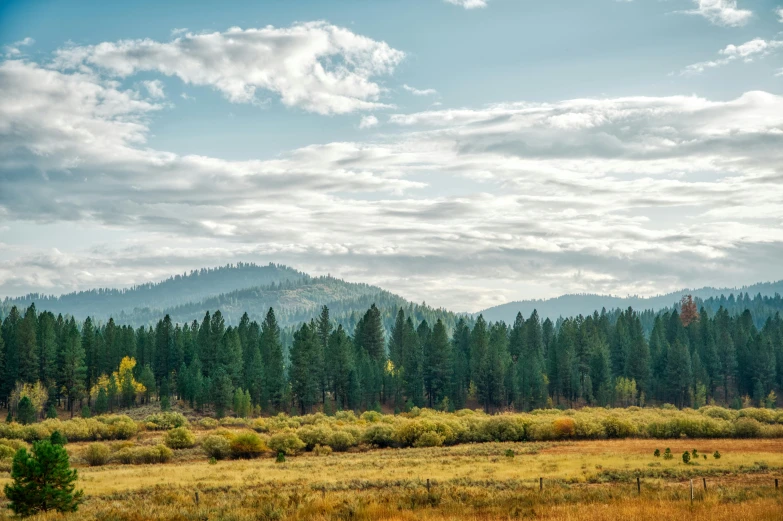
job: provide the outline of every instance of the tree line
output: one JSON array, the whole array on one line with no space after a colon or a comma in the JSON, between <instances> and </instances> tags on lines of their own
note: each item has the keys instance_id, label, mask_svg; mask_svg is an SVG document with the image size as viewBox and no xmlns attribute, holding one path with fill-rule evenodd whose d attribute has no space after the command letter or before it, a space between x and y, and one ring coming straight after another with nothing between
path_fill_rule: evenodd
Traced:
<instances>
[{"instance_id":1,"label":"tree line","mask_svg":"<svg viewBox=\"0 0 783 521\"><path fill-rule=\"evenodd\" d=\"M34 304L23 310L13 307L2 322L0 342L0 401L13 409L21 394L35 394L29 389L41 389L38 406L41 411L57 406L72 411L85 405L96 413L157 398L167 404L172 395L221 416L231 411L239 414L347 410L402 410L423 406L445 410L479 406L489 411L596 405L640 405L660 403L697 407L713 402L738 407L744 405L775 406L777 392L783 385L783 322L778 312L758 328L750 309L734 315L721 306L714 314L687 298L679 307L656 314L648 329L643 324L644 315L628 309L543 322L535 311L526 319L520 313L512 324L460 317L453 326L440 319L420 321L400 307L390 327L385 327L382 312L373 303L350 330L330 318L330 308L323 306L320 315L296 327L287 343L271 307L260 324L244 315L237 326L227 325L220 311L207 312L201 321L178 325L167 315L153 327L118 325L112 320L100 325L89 318L82 322L36 309Z\"/></svg>"}]
</instances>

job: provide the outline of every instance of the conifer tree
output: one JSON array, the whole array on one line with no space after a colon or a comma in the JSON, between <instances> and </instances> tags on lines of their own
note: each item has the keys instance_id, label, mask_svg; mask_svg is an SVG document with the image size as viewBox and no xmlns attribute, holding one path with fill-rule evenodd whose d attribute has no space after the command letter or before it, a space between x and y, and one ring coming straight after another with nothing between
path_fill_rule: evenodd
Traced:
<instances>
[{"instance_id":1,"label":"conifer tree","mask_svg":"<svg viewBox=\"0 0 783 521\"><path fill-rule=\"evenodd\" d=\"M12 483L5 486L5 495L10 501L9 507L19 516L28 516L41 512L55 510L61 512L75 512L83 499L83 492L75 490L75 483L78 477L77 471L70 469L68 454L63 446L53 444L48 440L34 442L31 455L24 447L18 451L14 457L11 472Z\"/></svg>"},{"instance_id":2,"label":"conifer tree","mask_svg":"<svg viewBox=\"0 0 783 521\"><path fill-rule=\"evenodd\" d=\"M424 355L424 382L430 409L440 403L446 395L448 383L450 376L450 344L445 326L439 318L433 328Z\"/></svg>"},{"instance_id":3,"label":"conifer tree","mask_svg":"<svg viewBox=\"0 0 783 521\"><path fill-rule=\"evenodd\" d=\"M283 352L280 337L280 332L273 309L270 308L262 325L260 340L260 347L264 368L264 394L262 398L262 407L269 407L273 412L282 410L285 382Z\"/></svg>"}]
</instances>

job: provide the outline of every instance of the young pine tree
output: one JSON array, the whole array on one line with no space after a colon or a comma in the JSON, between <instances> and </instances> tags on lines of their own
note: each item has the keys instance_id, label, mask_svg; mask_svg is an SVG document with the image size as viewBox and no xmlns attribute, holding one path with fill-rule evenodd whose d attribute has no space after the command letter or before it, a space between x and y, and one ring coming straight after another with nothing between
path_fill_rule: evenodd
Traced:
<instances>
[{"instance_id":1,"label":"young pine tree","mask_svg":"<svg viewBox=\"0 0 783 521\"><path fill-rule=\"evenodd\" d=\"M77 471L70 469L68 453L61 445L52 444L49 440L34 442L31 455L24 448L19 450L14 457L11 472L12 483L5 486L5 494L10 502L9 506L17 515L24 516L55 510L61 512L75 512L84 497L82 491L75 491L75 482L78 476Z\"/></svg>"}]
</instances>

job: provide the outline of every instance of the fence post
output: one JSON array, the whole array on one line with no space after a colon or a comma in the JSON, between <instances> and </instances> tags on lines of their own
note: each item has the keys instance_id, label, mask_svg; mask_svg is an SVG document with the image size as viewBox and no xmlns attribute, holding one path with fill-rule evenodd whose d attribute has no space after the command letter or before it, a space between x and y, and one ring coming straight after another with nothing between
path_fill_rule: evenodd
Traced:
<instances>
[{"instance_id":1,"label":"fence post","mask_svg":"<svg viewBox=\"0 0 783 521\"><path fill-rule=\"evenodd\" d=\"M199 494L197 490L195 493L195 503L197 507L199 504Z\"/></svg>"},{"instance_id":2,"label":"fence post","mask_svg":"<svg viewBox=\"0 0 783 521\"><path fill-rule=\"evenodd\" d=\"M428 494L430 493L430 481L429 477L426 481L426 486Z\"/></svg>"},{"instance_id":3,"label":"fence post","mask_svg":"<svg viewBox=\"0 0 783 521\"><path fill-rule=\"evenodd\" d=\"M640 478L641 477L637 476L637 492L640 496L641 492L641 487Z\"/></svg>"},{"instance_id":4,"label":"fence post","mask_svg":"<svg viewBox=\"0 0 783 521\"><path fill-rule=\"evenodd\" d=\"M543 477L540 477L539 480L539 491L542 492L543 490Z\"/></svg>"},{"instance_id":5,"label":"fence post","mask_svg":"<svg viewBox=\"0 0 783 521\"><path fill-rule=\"evenodd\" d=\"M690 498L691 504L693 504L694 498L694 492L693 479L691 479L690 482Z\"/></svg>"},{"instance_id":6,"label":"fence post","mask_svg":"<svg viewBox=\"0 0 783 521\"><path fill-rule=\"evenodd\" d=\"M775 489L778 490L779 481L778 478L775 478Z\"/></svg>"},{"instance_id":7,"label":"fence post","mask_svg":"<svg viewBox=\"0 0 783 521\"><path fill-rule=\"evenodd\" d=\"M707 488L706 478L703 477L703 487L706 492Z\"/></svg>"}]
</instances>

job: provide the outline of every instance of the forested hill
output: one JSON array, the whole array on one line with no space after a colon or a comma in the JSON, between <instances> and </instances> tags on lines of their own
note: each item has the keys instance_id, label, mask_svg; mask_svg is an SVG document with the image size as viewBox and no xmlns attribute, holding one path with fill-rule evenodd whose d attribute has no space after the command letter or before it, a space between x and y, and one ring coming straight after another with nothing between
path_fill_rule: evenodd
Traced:
<instances>
[{"instance_id":1,"label":"forested hill","mask_svg":"<svg viewBox=\"0 0 783 521\"><path fill-rule=\"evenodd\" d=\"M209 298L243 289L276 284L295 283L307 278L308 275L286 266L271 264L264 266L251 263L239 263L215 268L204 268L185 274L173 276L160 282L152 282L122 289L104 288L82 291L56 296L33 294L11 299L6 298L2 305L4 314L14 305L23 308L35 303L38 309L70 315L82 319L88 316L98 320L125 315L133 318L134 310L162 310L191 303L197 303Z\"/></svg>"},{"instance_id":2,"label":"forested hill","mask_svg":"<svg viewBox=\"0 0 783 521\"><path fill-rule=\"evenodd\" d=\"M771 296L783 293L783 280L772 283L760 283L740 288L717 288L707 287L699 289L687 289L654 297L647 298L634 296L625 297L591 294L571 294L544 300L528 300L511 302L483 310L481 313L487 321L504 321L512 324L518 312L528 317L535 309L542 318L558 319L556 318L591 314L596 310L626 309L630 307L638 311L650 310L657 311L675 306L684 294L689 294L698 299L726 305L730 295L749 294L752 298L758 295Z\"/></svg>"}]
</instances>

